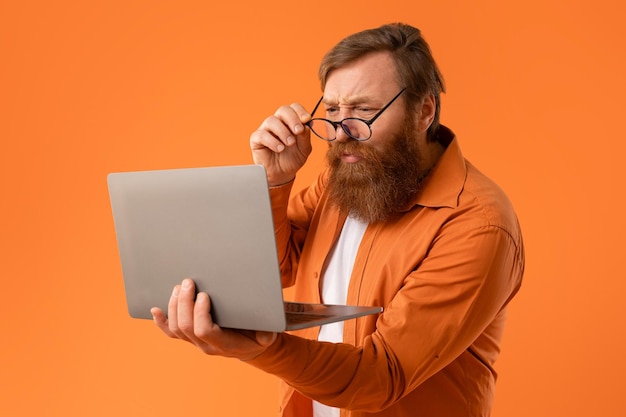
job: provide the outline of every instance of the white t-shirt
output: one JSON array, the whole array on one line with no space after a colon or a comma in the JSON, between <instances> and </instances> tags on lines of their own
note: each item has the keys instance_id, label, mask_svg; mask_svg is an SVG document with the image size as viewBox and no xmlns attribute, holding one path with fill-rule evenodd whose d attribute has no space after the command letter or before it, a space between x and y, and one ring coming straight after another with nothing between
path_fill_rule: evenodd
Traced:
<instances>
[{"instance_id":1,"label":"white t-shirt","mask_svg":"<svg viewBox=\"0 0 626 417\"><path fill-rule=\"evenodd\" d=\"M322 302L328 304L346 304L349 283L357 252L368 224L348 215L338 240L330 256L329 261L323 274L322 289L321 287ZM327 324L321 327L318 340L336 343L343 342L343 332L344 322L339 322ZM339 409L321 404L313 400L313 417L339 417Z\"/></svg>"}]
</instances>

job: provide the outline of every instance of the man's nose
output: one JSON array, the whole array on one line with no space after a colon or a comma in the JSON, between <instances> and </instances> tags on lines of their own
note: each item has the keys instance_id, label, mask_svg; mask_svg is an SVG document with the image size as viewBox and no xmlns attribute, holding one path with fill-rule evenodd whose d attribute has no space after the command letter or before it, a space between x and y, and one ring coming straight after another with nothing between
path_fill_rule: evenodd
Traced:
<instances>
[{"instance_id":1,"label":"man's nose","mask_svg":"<svg viewBox=\"0 0 626 417\"><path fill-rule=\"evenodd\" d=\"M343 124L339 124L337 125L336 134L336 141L342 142L346 142L353 139L346 133L347 125L345 128Z\"/></svg>"}]
</instances>

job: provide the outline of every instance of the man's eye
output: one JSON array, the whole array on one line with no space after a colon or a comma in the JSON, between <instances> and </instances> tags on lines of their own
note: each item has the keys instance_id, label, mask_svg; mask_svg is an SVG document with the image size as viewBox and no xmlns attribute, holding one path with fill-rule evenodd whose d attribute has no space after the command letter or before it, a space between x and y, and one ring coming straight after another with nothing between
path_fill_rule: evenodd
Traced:
<instances>
[{"instance_id":1,"label":"man's eye","mask_svg":"<svg viewBox=\"0 0 626 417\"><path fill-rule=\"evenodd\" d=\"M333 114L338 112L339 110L338 108L334 107L330 107L326 109L326 112L329 114Z\"/></svg>"}]
</instances>

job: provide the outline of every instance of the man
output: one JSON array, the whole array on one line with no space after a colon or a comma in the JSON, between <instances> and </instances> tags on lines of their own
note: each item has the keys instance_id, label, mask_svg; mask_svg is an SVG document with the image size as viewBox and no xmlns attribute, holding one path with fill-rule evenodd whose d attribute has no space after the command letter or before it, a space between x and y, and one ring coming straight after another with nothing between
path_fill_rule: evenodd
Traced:
<instances>
[{"instance_id":1,"label":"man","mask_svg":"<svg viewBox=\"0 0 626 417\"><path fill-rule=\"evenodd\" d=\"M281 378L281 415L288 416L488 416L491 410L496 374L493 367L499 352L507 305L520 287L524 266L524 255L520 229L510 202L499 188L463 158L455 135L439 122L439 96L444 84L426 42L416 28L401 24L393 24L348 36L327 54L320 67L325 115L313 118L300 103L281 107L250 138L254 161L266 168L271 194L283 284L295 287L295 297L300 301L384 306L382 314L288 334L243 332L220 328L211 321L209 295L201 293L194 299L194 284L188 279L174 289L168 309L169 321L160 309L152 309L156 324L167 335L189 341L208 354L235 357ZM328 165L313 185L291 197L292 182L311 151L311 132L329 142Z\"/></svg>"}]
</instances>

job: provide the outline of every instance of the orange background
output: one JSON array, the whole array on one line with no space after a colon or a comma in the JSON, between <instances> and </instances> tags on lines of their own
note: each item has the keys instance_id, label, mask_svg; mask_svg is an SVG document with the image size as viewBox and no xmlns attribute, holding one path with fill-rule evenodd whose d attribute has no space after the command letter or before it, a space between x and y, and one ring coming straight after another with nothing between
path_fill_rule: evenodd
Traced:
<instances>
[{"instance_id":1,"label":"orange background","mask_svg":"<svg viewBox=\"0 0 626 417\"><path fill-rule=\"evenodd\" d=\"M277 406L277 380L236 361L205 357L189 345L166 339L149 323L128 318L106 186L106 173L113 171L250 163L248 136L278 105L298 101L311 107L320 95L315 71L324 52L346 34L392 21L406 21L422 29L446 78L448 91L443 100L442 121L456 131L466 156L508 192L521 219L527 247L527 270L524 287L512 305L499 370L494 416L626 416L622 390L626 373L623 301L626 286L623 262L626 225L623 212L625 79L625 13L620 1L402 1L396 0L299 3L285 0L262 2L70 1L0 1L0 185L2 222L0 328L0 416L274 416ZM298 180L299 187L311 181L322 160L325 144L315 143L314 155Z\"/></svg>"}]
</instances>

